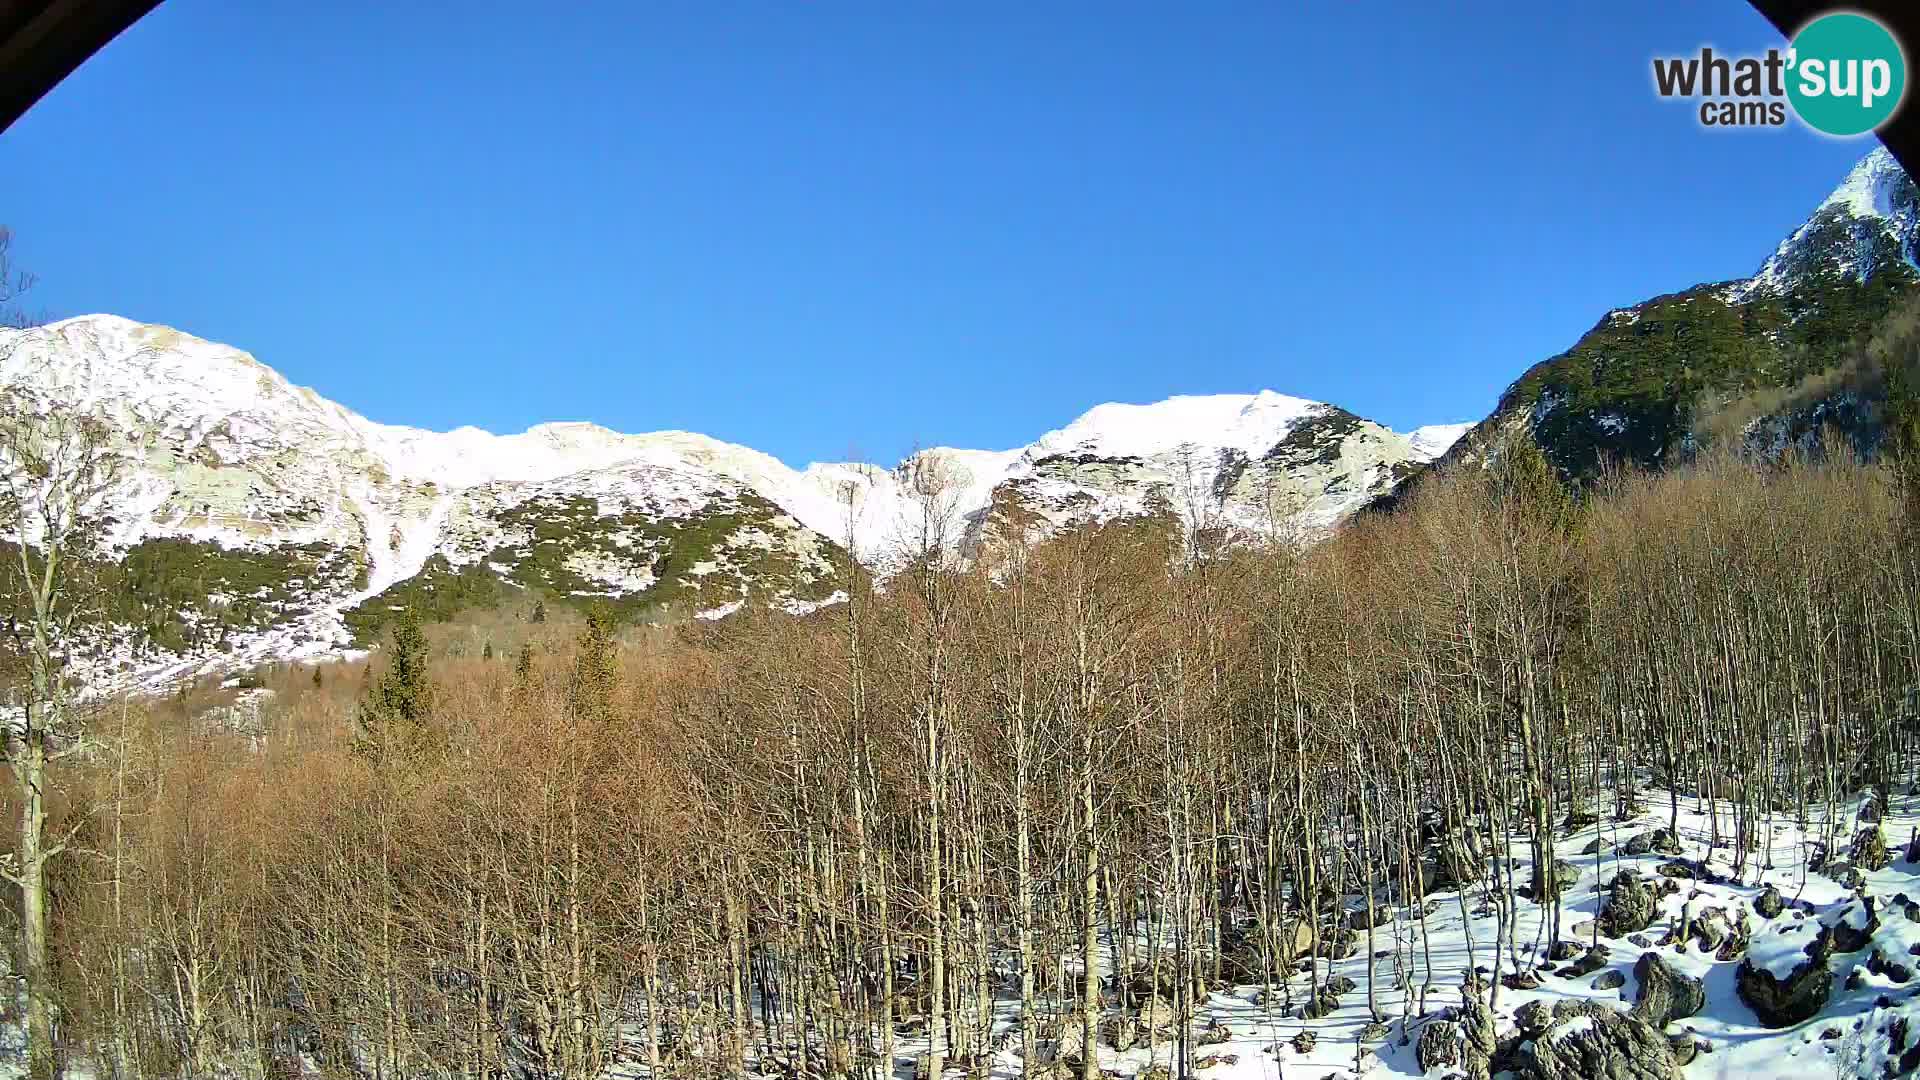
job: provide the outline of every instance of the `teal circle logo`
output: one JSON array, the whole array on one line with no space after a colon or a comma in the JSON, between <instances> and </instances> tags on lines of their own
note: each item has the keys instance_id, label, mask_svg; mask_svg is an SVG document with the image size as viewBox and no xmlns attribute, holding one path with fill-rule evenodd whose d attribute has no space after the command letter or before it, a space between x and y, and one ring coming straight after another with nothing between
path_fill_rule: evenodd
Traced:
<instances>
[{"instance_id":1,"label":"teal circle logo","mask_svg":"<svg viewBox=\"0 0 1920 1080\"><path fill-rule=\"evenodd\" d=\"M1803 121L1818 131L1834 136L1851 136L1873 131L1888 120L1899 107L1906 88L1906 61L1899 43L1877 20L1859 14L1843 12L1818 17L1800 30L1791 43L1787 92L1792 106Z\"/></svg>"}]
</instances>

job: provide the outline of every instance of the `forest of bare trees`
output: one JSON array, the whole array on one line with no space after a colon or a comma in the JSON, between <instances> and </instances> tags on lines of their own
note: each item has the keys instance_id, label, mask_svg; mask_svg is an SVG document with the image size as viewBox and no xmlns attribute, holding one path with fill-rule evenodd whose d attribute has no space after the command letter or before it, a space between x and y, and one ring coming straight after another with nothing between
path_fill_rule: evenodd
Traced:
<instances>
[{"instance_id":1,"label":"forest of bare trees","mask_svg":"<svg viewBox=\"0 0 1920 1080\"><path fill-rule=\"evenodd\" d=\"M1539 966L1557 943L1520 933L1515 906L1561 902L1554 840L1567 824L1689 794L1717 799L1712 841L1748 873L1772 859L1769 820L1844 822L1835 805L1912 773L1914 687L1920 684L1920 528L1895 467L1826 460L1763 466L1717 457L1662 476L1619 475L1575 501L1532 454L1433 481L1396 514L1357 521L1325 544L1192 545L1164 522L1119 522L960 566L932 536L906 573L877 590L849 566L850 602L806 618L744 614L715 627L613 630L596 620L526 623L480 655L403 620L373 663L285 673L263 732L246 737L193 721L167 700L94 710L87 753L63 760L45 813L65 852L52 862L49 1000L64 1058L85 1057L101 1075L279 1075L596 1077L622 1061L671 1075L889 1076L896 1059L952 1074L1011 1038L1033 1076L1097 1076L1089 1046L1130 1022L1171 1029L1170 1073L1189 1070L1195 1001L1221 984L1266 984L1275 1013L1314 1009L1327 959L1367 951L1366 1001L1393 988L1417 1004L1463 977L1423 956L1426 893L1449 887L1494 911L1472 953L1490 995Z\"/></svg>"}]
</instances>

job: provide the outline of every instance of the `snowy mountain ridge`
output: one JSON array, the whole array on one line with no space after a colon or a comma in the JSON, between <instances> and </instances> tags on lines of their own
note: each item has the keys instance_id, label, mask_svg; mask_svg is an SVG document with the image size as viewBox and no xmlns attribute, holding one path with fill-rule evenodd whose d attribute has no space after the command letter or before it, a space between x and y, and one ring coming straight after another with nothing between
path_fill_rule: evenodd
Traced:
<instances>
[{"instance_id":1,"label":"snowy mountain ridge","mask_svg":"<svg viewBox=\"0 0 1920 1080\"><path fill-rule=\"evenodd\" d=\"M0 406L15 411L76 410L101 417L135 465L104 507L110 548L139 566L189 564L238 590L198 620L141 607L149 637L200 644L174 653L242 655L270 637L273 655L310 655L367 639L381 611L420 592L468 596L496 586L673 607L712 617L753 598L798 612L837 599L833 550L845 547L882 577L930 543L967 558L1011 539L1039 539L1078 524L1152 513L1226 528L1322 531L1439 453L1464 427L1442 425L1403 435L1334 407L1275 393L1175 397L1155 404L1103 404L1025 446L1005 451L928 448L889 469L862 463L817 463L798 470L766 453L684 430L625 435L591 423L553 422L503 436L467 426L443 433L376 422L287 379L246 352L170 328L93 314L25 331L0 331ZM311 565L284 575L305 590L291 596L257 563L294 550L329 553L327 584ZM237 630L234 597L264 605Z\"/></svg>"}]
</instances>

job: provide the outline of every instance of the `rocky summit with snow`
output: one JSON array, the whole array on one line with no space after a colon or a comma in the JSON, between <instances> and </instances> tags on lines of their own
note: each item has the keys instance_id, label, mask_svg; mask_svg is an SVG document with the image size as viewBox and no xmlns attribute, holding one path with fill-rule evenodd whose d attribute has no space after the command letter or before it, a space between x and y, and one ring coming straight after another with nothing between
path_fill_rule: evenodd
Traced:
<instances>
[{"instance_id":1,"label":"rocky summit with snow","mask_svg":"<svg viewBox=\"0 0 1920 1080\"><path fill-rule=\"evenodd\" d=\"M1920 281L1920 190L1887 149L1869 152L1748 279L1703 284L1609 312L1568 351L1534 365L1507 389L1493 413L1452 446L1443 463L1483 459L1511 437L1531 438L1571 480L1589 480L1610 460L1657 468L1698 449L1717 434L1765 451L1807 445L1836 428L1865 456L1874 456L1883 441L1883 385L1859 364L1860 343Z\"/></svg>"},{"instance_id":2,"label":"rocky summit with snow","mask_svg":"<svg viewBox=\"0 0 1920 1080\"><path fill-rule=\"evenodd\" d=\"M441 615L523 593L564 603L611 605L626 616L723 616L751 603L802 614L843 598L843 551L880 577L931 548L961 558L1114 518L1159 515L1194 530L1322 532L1443 451L1464 427L1439 425L1404 435L1336 407L1269 392L1102 405L1026 446L1004 451L929 448L890 468L840 462L795 469L763 452L683 431L623 435L589 423L547 423L513 436L466 428L443 433L377 423L288 380L246 352L168 328L98 314L0 335L0 389L5 410L98 417L126 468L88 510L119 580L88 645L107 666L148 685L202 669L317 656L369 643L391 610L408 605Z\"/></svg>"}]
</instances>

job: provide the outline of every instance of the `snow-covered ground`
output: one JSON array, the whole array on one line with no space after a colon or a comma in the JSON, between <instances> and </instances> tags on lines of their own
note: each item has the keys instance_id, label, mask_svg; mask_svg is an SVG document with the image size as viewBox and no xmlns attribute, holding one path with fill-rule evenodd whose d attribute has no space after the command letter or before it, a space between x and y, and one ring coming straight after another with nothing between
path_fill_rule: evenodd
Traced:
<instances>
[{"instance_id":1,"label":"snow-covered ground","mask_svg":"<svg viewBox=\"0 0 1920 1080\"><path fill-rule=\"evenodd\" d=\"M1537 988L1500 987L1493 1012L1500 1037L1511 1041L1529 1004L1584 1000L1626 1013L1642 995L1635 967L1643 954L1654 953L1679 975L1701 980L1703 1007L1665 1026L1666 1039L1694 1042L1694 1055L1676 1074L1689 1078L1837 1078L1895 1076L1902 1052L1920 1044L1920 981L1909 981L1920 962L1920 906L1920 865L1904 860L1906 841L1920 825L1920 793L1897 794L1882 826L1892 848L1890 865L1863 873L1857 890L1842 883L1847 843L1859 826L1860 802L1840 808L1833 822L1834 851L1823 873L1812 869L1823 834L1817 817L1804 828L1779 814L1738 881L1732 881L1731 812L1720 808L1721 845L1711 849L1708 809L1699 799L1680 799L1678 854L1656 850L1627 854L1670 823L1665 793L1648 792L1644 814L1560 834L1556 856L1578 875L1563 896L1560 932L1586 953L1609 881L1625 869L1652 883L1674 882L1643 931L1597 938L1608 956L1577 975L1555 974L1573 962L1547 960L1546 906L1516 897L1516 934L1525 966L1540 977ZM1458 1076L1459 1068L1422 1071L1417 1047L1429 1026L1448 1026L1468 970L1490 976L1496 929L1486 890L1499 884L1491 878L1465 890L1430 893L1423 927L1406 905L1375 929L1374 999L1379 1014L1368 1013L1366 934L1352 956L1321 964L1321 986L1331 974L1354 982L1330 1015L1308 1021L1298 1014L1313 993L1303 972L1270 995L1251 984L1214 992L1196 1009L1195 1032L1211 1029L1213 1039L1195 1047L1196 1074L1209 1080L1289 1080ZM1782 975L1807 959L1804 949L1826 926L1849 925L1871 939L1862 948L1831 954L1832 995L1812 1018L1780 1029L1766 1026L1735 990L1742 959ZM1175 1044L1163 1041L1122 1052L1101 1044L1098 1065L1108 1076L1131 1078L1170 1064ZM1000 1001L990 1076L1015 1080L1023 1075L1015 1001ZM1717 954L1679 933L1683 917L1698 923L1716 909L1726 916L1729 936L1746 940ZM1541 1038L1567 1040L1592 1031L1594 1018L1574 1017L1553 1025ZM912 1080L912 1062L926 1050L925 1037L901 1040L897 1077ZM1519 839L1511 847L1516 881L1528 880L1527 845ZM1777 891L1785 908L1769 919L1755 909L1768 888ZM645 1069L629 1061L612 1071L617 1076L643 1076ZM1675 877L1683 863L1699 877Z\"/></svg>"}]
</instances>

